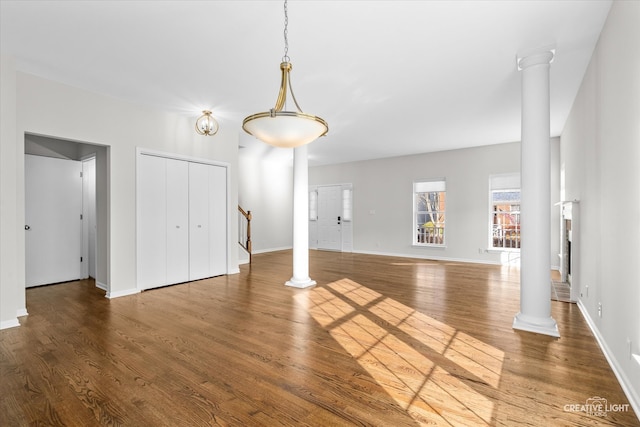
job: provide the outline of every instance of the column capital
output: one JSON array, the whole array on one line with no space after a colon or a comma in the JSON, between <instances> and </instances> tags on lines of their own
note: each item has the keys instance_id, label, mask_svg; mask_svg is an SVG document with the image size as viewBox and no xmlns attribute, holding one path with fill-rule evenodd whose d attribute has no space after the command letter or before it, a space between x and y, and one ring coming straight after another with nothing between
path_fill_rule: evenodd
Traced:
<instances>
[{"instance_id":1,"label":"column capital","mask_svg":"<svg viewBox=\"0 0 640 427\"><path fill-rule=\"evenodd\" d=\"M528 49L517 52L516 59L517 69L520 71L531 66L549 64L553 61L555 54L555 45L552 45L535 49Z\"/></svg>"}]
</instances>

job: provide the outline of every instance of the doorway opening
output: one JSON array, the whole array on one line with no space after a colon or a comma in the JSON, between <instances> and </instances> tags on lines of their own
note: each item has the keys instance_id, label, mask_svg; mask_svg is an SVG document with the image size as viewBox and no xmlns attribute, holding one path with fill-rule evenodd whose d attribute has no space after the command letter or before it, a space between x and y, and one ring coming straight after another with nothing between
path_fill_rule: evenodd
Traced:
<instances>
[{"instance_id":1,"label":"doorway opening","mask_svg":"<svg viewBox=\"0 0 640 427\"><path fill-rule=\"evenodd\" d=\"M560 203L561 210L560 275L560 282L553 282L557 289L562 289L566 297L565 299L570 302L577 302L581 296L579 274L579 247L580 230L579 201L569 201Z\"/></svg>"},{"instance_id":2,"label":"doorway opening","mask_svg":"<svg viewBox=\"0 0 640 427\"><path fill-rule=\"evenodd\" d=\"M108 277L109 266L108 251L108 222L109 214L108 180L109 147L100 145L26 133L24 142L25 164L25 285L29 287L80 279L94 278L96 286L108 292L109 288Z\"/></svg>"}]
</instances>

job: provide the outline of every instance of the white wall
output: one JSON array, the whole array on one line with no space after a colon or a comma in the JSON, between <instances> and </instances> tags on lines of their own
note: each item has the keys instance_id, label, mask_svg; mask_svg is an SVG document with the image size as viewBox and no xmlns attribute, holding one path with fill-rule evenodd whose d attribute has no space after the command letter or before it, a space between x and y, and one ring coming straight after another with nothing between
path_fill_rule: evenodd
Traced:
<instances>
[{"instance_id":1,"label":"white wall","mask_svg":"<svg viewBox=\"0 0 640 427\"><path fill-rule=\"evenodd\" d=\"M640 364L630 356L627 342L629 338L633 353L640 354L640 2L615 1L612 7L562 135L561 144L561 159L565 185L563 189L565 200L579 199L581 222L580 297L579 304L634 406L636 413L640 415ZM602 303L602 317L598 316L598 303Z\"/></svg>"},{"instance_id":2,"label":"white wall","mask_svg":"<svg viewBox=\"0 0 640 427\"><path fill-rule=\"evenodd\" d=\"M499 252L485 252L489 245L489 178L491 174L520 172L520 143L509 143L489 146L325 166L310 168L309 185L325 185L348 182L353 183L353 250L357 252L398 255L422 258L444 259L488 263L502 263L506 258ZM420 247L412 246L413 219L412 185L415 180L446 177L447 189L446 222L446 248ZM559 236L559 208L550 206L553 230L550 238L552 253L551 266L558 266ZM558 139L552 139L552 184L556 186L552 191L550 205L559 201Z\"/></svg>"},{"instance_id":3,"label":"white wall","mask_svg":"<svg viewBox=\"0 0 640 427\"><path fill-rule=\"evenodd\" d=\"M150 109L15 71L11 67L12 61L2 60L2 168L2 207L14 207L17 212L2 216L2 224L12 232L2 236L2 322L15 319L16 313L25 309L24 274L24 233L19 232L24 226L24 137L26 133L106 146L107 158L97 164L98 181L106 173L110 177L105 183L109 209L101 216L98 212L98 221L107 221L106 236L99 236L107 245L109 267L106 276L109 296L125 295L136 291L136 223L135 172L136 146L193 157L225 162L230 165L231 193L229 212L230 218L235 218L237 206L238 131L223 129L214 137L198 136L193 130L193 121L198 116L188 117ZM229 255L229 271L237 271L237 222L231 220ZM11 120L11 111L15 112L13 133L9 125L5 131L4 120ZM5 85L9 93L14 86L15 100L5 93Z\"/></svg>"},{"instance_id":4,"label":"white wall","mask_svg":"<svg viewBox=\"0 0 640 427\"><path fill-rule=\"evenodd\" d=\"M551 164L550 179L550 188L551 216L550 245L551 249L550 256L550 264L552 269L556 270L560 270L561 234L561 209L558 203L563 200L561 197L561 179L560 156L560 137L555 137L550 140L551 145L550 160Z\"/></svg>"},{"instance_id":5,"label":"white wall","mask_svg":"<svg viewBox=\"0 0 640 427\"><path fill-rule=\"evenodd\" d=\"M239 160L239 204L243 209L251 211L253 219L251 223L252 235L251 234L253 252L258 253L291 248L293 240L293 203L292 199L293 189L293 170L291 161L273 160L267 160L260 156L246 155L241 150ZM289 148L292 157L294 152Z\"/></svg>"},{"instance_id":6,"label":"white wall","mask_svg":"<svg viewBox=\"0 0 640 427\"><path fill-rule=\"evenodd\" d=\"M17 315L24 312L18 313L18 309L24 309L24 285L24 280L21 291L17 285L19 271L16 267L18 255L16 249L18 234L24 232L24 223L21 229L17 218L16 190L17 158L16 131L16 81L15 62L12 57L2 56L0 60L0 329L18 325Z\"/></svg>"}]
</instances>

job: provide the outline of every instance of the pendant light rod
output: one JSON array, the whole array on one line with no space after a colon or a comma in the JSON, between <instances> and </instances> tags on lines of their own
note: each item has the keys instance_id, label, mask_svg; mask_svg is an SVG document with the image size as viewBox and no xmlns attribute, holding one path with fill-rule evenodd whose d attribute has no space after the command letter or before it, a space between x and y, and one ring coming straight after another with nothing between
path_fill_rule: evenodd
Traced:
<instances>
[{"instance_id":1,"label":"pendant light rod","mask_svg":"<svg viewBox=\"0 0 640 427\"><path fill-rule=\"evenodd\" d=\"M289 62L288 49L289 49L288 42L288 9L287 4L288 6L288 1L286 0L284 2L284 29L283 33L284 39L284 54L282 60L282 62Z\"/></svg>"},{"instance_id":2,"label":"pendant light rod","mask_svg":"<svg viewBox=\"0 0 640 427\"><path fill-rule=\"evenodd\" d=\"M284 41L284 52L280 67L282 71L281 86L274 110L277 111L282 111L286 103L286 96L287 86L291 94L292 98L297 109L300 113L302 111L295 97L291 83L290 72L292 68L288 54L289 47L288 38L288 1L284 0L284 29L283 33Z\"/></svg>"}]
</instances>

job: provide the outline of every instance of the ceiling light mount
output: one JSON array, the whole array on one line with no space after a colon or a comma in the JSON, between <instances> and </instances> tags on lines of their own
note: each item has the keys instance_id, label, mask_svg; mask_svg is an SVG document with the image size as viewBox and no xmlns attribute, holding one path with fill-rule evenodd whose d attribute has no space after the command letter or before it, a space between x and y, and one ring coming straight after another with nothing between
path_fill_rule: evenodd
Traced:
<instances>
[{"instance_id":1,"label":"ceiling light mount","mask_svg":"<svg viewBox=\"0 0 640 427\"><path fill-rule=\"evenodd\" d=\"M285 24L284 33L285 49L280 68L282 73L281 78L281 83L275 107L266 112L256 113L245 118L242 126L245 131L266 143L278 147L291 148L307 144L322 136L327 134L328 130L327 122L319 117L303 112L296 99L292 88L290 74L292 67L288 54L288 21L287 0L284 3ZM296 111L286 111L287 90L289 91L296 107Z\"/></svg>"},{"instance_id":2,"label":"ceiling light mount","mask_svg":"<svg viewBox=\"0 0 640 427\"><path fill-rule=\"evenodd\" d=\"M213 136L218 132L219 128L218 122L213 118L211 111L207 110L203 110L203 114L196 121L195 128L197 133L201 135L208 136Z\"/></svg>"}]
</instances>

